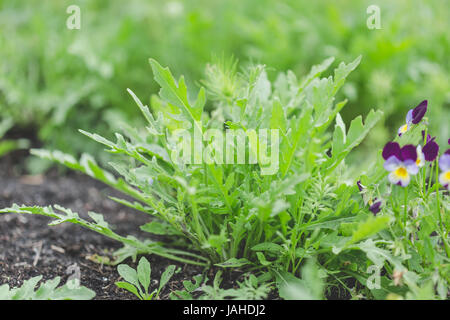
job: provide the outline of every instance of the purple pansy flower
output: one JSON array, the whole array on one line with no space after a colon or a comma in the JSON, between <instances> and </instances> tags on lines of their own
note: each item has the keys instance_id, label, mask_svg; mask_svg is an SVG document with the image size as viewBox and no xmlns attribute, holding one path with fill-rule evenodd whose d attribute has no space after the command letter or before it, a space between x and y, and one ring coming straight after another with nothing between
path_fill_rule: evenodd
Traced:
<instances>
[{"instance_id":1,"label":"purple pansy flower","mask_svg":"<svg viewBox=\"0 0 450 320\"><path fill-rule=\"evenodd\" d=\"M364 188L363 185L362 185L360 180L358 180L357 183L358 188L360 192L362 192Z\"/></svg>"},{"instance_id":2,"label":"purple pansy flower","mask_svg":"<svg viewBox=\"0 0 450 320\"><path fill-rule=\"evenodd\" d=\"M379 211L380 213L382 203L379 199L378 201L377 198L375 198L369 208L369 209L375 216Z\"/></svg>"},{"instance_id":3,"label":"purple pansy flower","mask_svg":"<svg viewBox=\"0 0 450 320\"><path fill-rule=\"evenodd\" d=\"M384 167L386 170L390 172L388 178L391 183L399 185L405 187L409 184L410 180L410 176L418 173L417 158L417 152L416 147L410 144L406 145L401 148L397 142L388 142L384 147L382 155L385 160Z\"/></svg>"},{"instance_id":4,"label":"purple pansy flower","mask_svg":"<svg viewBox=\"0 0 450 320\"><path fill-rule=\"evenodd\" d=\"M422 148L419 144L416 149L417 154L417 158L416 163L418 167L423 167L425 163L425 160L431 162L435 160L437 158L439 150L439 145L434 141L436 137L431 138L428 134L426 145Z\"/></svg>"},{"instance_id":5,"label":"purple pansy flower","mask_svg":"<svg viewBox=\"0 0 450 320\"><path fill-rule=\"evenodd\" d=\"M416 165L420 168L424 166L425 164L425 156L423 151L422 150L421 145L418 145L416 149L417 154Z\"/></svg>"},{"instance_id":6,"label":"purple pansy flower","mask_svg":"<svg viewBox=\"0 0 450 320\"><path fill-rule=\"evenodd\" d=\"M439 150L439 145L434 141L436 137L433 137L426 143L422 150L425 157L425 160L428 161L432 162L433 161L437 158Z\"/></svg>"},{"instance_id":7,"label":"purple pansy flower","mask_svg":"<svg viewBox=\"0 0 450 320\"><path fill-rule=\"evenodd\" d=\"M365 187L365 185L364 187L359 179L357 182L357 184L358 188L362 195L363 200L365 205L367 204L369 205L369 209L375 216L381 209L382 201L377 199L376 196L373 200L371 199L367 200L367 196L364 191Z\"/></svg>"},{"instance_id":8,"label":"purple pansy flower","mask_svg":"<svg viewBox=\"0 0 450 320\"><path fill-rule=\"evenodd\" d=\"M413 109L409 110L406 116L406 124L402 125L399 129L398 131L398 135L400 136L404 133L409 130L412 124L417 124L421 121L425 114L427 110L427 106L428 102L427 100L424 100L417 106Z\"/></svg>"},{"instance_id":9,"label":"purple pansy flower","mask_svg":"<svg viewBox=\"0 0 450 320\"><path fill-rule=\"evenodd\" d=\"M441 185L449 190L450 190L450 149L449 149L440 157L439 162L439 166L442 171L439 176L439 181Z\"/></svg>"}]
</instances>

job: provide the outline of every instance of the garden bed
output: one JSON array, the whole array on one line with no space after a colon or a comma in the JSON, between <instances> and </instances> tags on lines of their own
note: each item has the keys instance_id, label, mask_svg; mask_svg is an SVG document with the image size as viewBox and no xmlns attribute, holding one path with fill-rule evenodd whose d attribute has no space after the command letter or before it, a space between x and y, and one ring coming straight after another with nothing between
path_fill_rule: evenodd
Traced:
<instances>
[{"instance_id":1,"label":"garden bed","mask_svg":"<svg viewBox=\"0 0 450 320\"><path fill-rule=\"evenodd\" d=\"M23 281L35 276L42 275L44 280L60 276L63 282L76 273L79 267L81 284L95 291L96 295L95 299L137 299L134 295L116 287L114 283L120 278L115 266L104 265L91 261L90 257L97 255L111 257L112 252L121 247L121 244L93 232L72 224L67 223L51 227L47 225L50 221L48 217L11 214L1 214L0 219L0 284L8 283L12 287L20 286ZM149 217L117 203L107 197L118 194L114 190L86 176L70 172L62 175L54 169L45 175L31 176L19 174L14 168L18 161L20 152L0 159L0 207L10 207L13 203L44 206L58 203L77 212L85 218L88 211L103 212L106 218L119 234L132 234L136 236L149 236L140 234L139 225L149 221ZM169 264L176 264L182 270L174 276L162 292L161 299L166 299L171 291L182 287L182 281L202 272L202 268L186 265L155 256L149 256L152 269L152 278L157 280ZM126 263L134 267L138 263L133 263L128 259Z\"/></svg>"}]
</instances>

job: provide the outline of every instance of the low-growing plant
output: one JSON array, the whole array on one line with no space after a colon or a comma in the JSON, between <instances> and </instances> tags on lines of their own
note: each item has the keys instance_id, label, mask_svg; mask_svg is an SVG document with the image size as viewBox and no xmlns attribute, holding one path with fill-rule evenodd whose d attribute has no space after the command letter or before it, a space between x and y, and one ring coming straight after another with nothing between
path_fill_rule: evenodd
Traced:
<instances>
[{"instance_id":1,"label":"low-growing plant","mask_svg":"<svg viewBox=\"0 0 450 320\"><path fill-rule=\"evenodd\" d=\"M93 158L85 153L79 161L59 151L33 150L33 154L58 162L68 167L85 173L137 200L133 201L112 197L115 201L153 216L152 221L140 227L142 231L165 236L164 241L143 240L116 234L101 215L91 212L92 223L66 208L15 206L0 211L45 215L55 219L51 224L66 222L76 223L123 243L124 247L117 252L118 262L140 253L155 254L182 262L205 266L215 265L224 268L244 268L263 275L267 281L277 280L278 288L284 288L283 283L294 283L285 295L319 298L335 286L355 296L385 298L390 294L402 296L431 282L437 287L438 297L445 298L448 291L448 257L445 252L448 245L448 217L443 217L439 211L448 209L448 197L441 198L437 176L433 187L431 174L427 184L425 175L416 181L422 186L419 198L412 198L412 194L405 192L403 208L397 186L392 188L384 179L387 175L382 158L367 159L366 172L356 172L345 161L350 151L359 145L383 115L381 111L370 111L363 122L359 115L347 127L339 114L347 101L335 102L335 96L347 77L360 64L360 56L354 62L339 64L332 76L320 77L333 62L332 57L313 67L309 74L299 80L293 72L280 73L272 84L263 65L254 65L238 71L234 62L209 66L204 85L193 100L182 76L177 82L169 70L150 59L155 79L161 87L159 95L151 98L151 109L144 105L132 91L128 90L149 124L143 130L129 125L122 134L116 133L116 143L96 134L81 132L107 147L109 152L117 155L118 160L110 163L120 178L98 166ZM414 140L425 125L416 116L424 110L419 107L398 139L403 143ZM396 272L402 274L406 286L392 285ZM229 131L242 133L243 140L226 140ZM400 155L395 164L404 166L402 161L418 160L410 154L405 159ZM370 282L373 267L379 271L374 287ZM348 283L350 277L360 283L351 289ZM207 97L212 101L212 109L204 110ZM305 261L312 259L317 262L303 267ZM440 237L429 237L434 230ZM408 210L420 204L419 210ZM443 161L442 170L448 170Z\"/></svg>"},{"instance_id":2,"label":"low-growing plant","mask_svg":"<svg viewBox=\"0 0 450 320\"><path fill-rule=\"evenodd\" d=\"M247 274L242 282L237 281L237 287L226 289L220 288L222 281L222 271L216 272L216 274L212 285L203 285L200 289L203 293L198 299L215 300L222 300L226 299L237 300L261 300L266 299L271 290L271 283L264 281L260 282L256 276L252 274Z\"/></svg>"},{"instance_id":3,"label":"low-growing plant","mask_svg":"<svg viewBox=\"0 0 450 320\"><path fill-rule=\"evenodd\" d=\"M245 265L263 259L264 243L276 244L291 237L292 243L281 252L287 268L295 272L299 258L294 253L305 230L315 229L318 221L334 220L345 208L346 200L336 197L334 186L328 185L339 176L334 174L346 155L360 142L381 116L381 112L370 112L363 126L360 116L353 121L347 138L339 113L346 101L335 104L333 96L343 84L346 77L359 63L360 58L348 65L342 64L336 69L334 78L317 78L334 61L330 59L312 69L311 73L299 82L293 73L280 74L273 88L262 65L251 67L242 74L231 73L228 80L235 83L236 91L227 94L227 101L217 100L217 109L210 115L202 110L206 100L206 89L200 89L195 103L190 101L183 77L177 83L168 69L161 67L155 60L150 60L156 80L161 86L160 96L152 99L153 113L129 90L149 124L144 131L129 127L125 136L118 134L116 143L95 134L83 133L110 148L109 152L125 155L121 161L110 164L124 179L116 179L112 174L97 166L90 156L84 154L80 161L57 151L33 150L34 154L51 159L95 177L140 201L133 203L126 200L113 198L119 202L159 218L141 227L144 231L186 239L184 247L199 254L187 254L198 264L217 263L228 267ZM261 175L262 160L259 156L256 163L246 165L207 163L186 165L175 160L173 156L179 152L174 141L175 132L179 129L198 130L202 135L208 128L223 129L224 125L228 128L248 131L267 128L281 131L279 165L275 175ZM14 211L44 214L57 219L56 223L71 221L79 224L135 247L139 251L149 251L153 245L116 235L99 214L89 213L96 223L87 222L71 211L60 207L54 207L64 213L56 213L51 207L38 208L15 207ZM326 130L337 115L338 123L334 139ZM339 200L341 210L331 215L334 199ZM246 160L254 150L254 144L246 143ZM333 145L333 157L326 156L326 150ZM212 142L202 140L203 148L210 147ZM204 156L194 149L193 159ZM237 144L232 143L232 148L237 152ZM173 250L175 255L184 253Z\"/></svg>"},{"instance_id":4,"label":"low-growing plant","mask_svg":"<svg viewBox=\"0 0 450 320\"><path fill-rule=\"evenodd\" d=\"M175 290L171 292L169 296L171 300L193 300L197 298L201 295L201 286L205 284L209 279L200 274L193 277L193 281L186 280L182 281L183 286L184 288L180 290Z\"/></svg>"},{"instance_id":5,"label":"low-growing plant","mask_svg":"<svg viewBox=\"0 0 450 320\"><path fill-rule=\"evenodd\" d=\"M42 282L37 290L35 290L36 286L41 280L43 276L37 276L24 281L21 287L14 288L10 288L8 284L4 284L0 286L0 300L89 300L95 297L95 292L79 284L79 280L75 279L69 279L64 285L57 287L60 283L61 278L57 277L53 279Z\"/></svg>"},{"instance_id":6,"label":"low-growing plant","mask_svg":"<svg viewBox=\"0 0 450 320\"><path fill-rule=\"evenodd\" d=\"M145 257L141 257L136 270L125 264L120 264L117 269L120 275L125 281L120 281L115 283L117 287L124 289L134 294L141 300L147 300L158 299L161 289L166 285L173 275L175 271L175 266L173 265L168 266L161 276L159 283L159 287L150 293L149 294L149 289L151 282L151 265Z\"/></svg>"},{"instance_id":7,"label":"low-growing plant","mask_svg":"<svg viewBox=\"0 0 450 320\"><path fill-rule=\"evenodd\" d=\"M243 281L236 281L235 287L226 289L221 288L223 271L218 271L215 276L212 282L212 286L207 284L208 278L201 275L194 276L194 282L193 282L187 280L183 281L184 290L175 290L170 293L170 298L173 300L191 300L195 299L202 300L260 300L266 299L272 289L272 283L268 282L267 279L258 279L254 274L246 274Z\"/></svg>"}]
</instances>

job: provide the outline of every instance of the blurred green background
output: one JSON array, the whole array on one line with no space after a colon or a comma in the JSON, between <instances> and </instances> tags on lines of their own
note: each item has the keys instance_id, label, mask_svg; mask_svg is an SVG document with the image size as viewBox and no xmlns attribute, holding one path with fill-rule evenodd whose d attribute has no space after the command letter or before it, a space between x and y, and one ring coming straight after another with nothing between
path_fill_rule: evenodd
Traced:
<instances>
[{"instance_id":1,"label":"blurred green background","mask_svg":"<svg viewBox=\"0 0 450 320\"><path fill-rule=\"evenodd\" d=\"M407 111L425 99L429 100L428 118L431 123L431 133L438 136L438 141L444 148L449 137L450 76L450 18L449 2L440 0L428 1L392 1L220 0L126 1L0 0L0 132L15 132L15 137L35 135L45 148L55 148L72 153L89 152L97 155L103 149L77 132L78 127L110 137L122 121L138 126L142 122L138 110L126 91L128 87L149 104L150 96L158 91L147 59L152 56L163 65L168 65L176 76L183 74L194 89L204 76L205 65L215 56L235 56L242 63L261 63L266 65L273 80L278 72L291 68L297 75L305 75L311 66L330 56L336 56L334 67L341 61L349 62L361 54L363 59L340 94L350 100L342 115L347 122L359 114L365 115L372 107L385 111L384 123L378 125L354 157L359 158L383 146L395 133L404 120ZM81 8L81 30L70 30L66 27L67 7L74 4ZM378 5L381 11L381 29L368 29L366 22L370 15L366 12L368 5ZM34 161L29 168L36 171L41 167Z\"/></svg>"}]
</instances>

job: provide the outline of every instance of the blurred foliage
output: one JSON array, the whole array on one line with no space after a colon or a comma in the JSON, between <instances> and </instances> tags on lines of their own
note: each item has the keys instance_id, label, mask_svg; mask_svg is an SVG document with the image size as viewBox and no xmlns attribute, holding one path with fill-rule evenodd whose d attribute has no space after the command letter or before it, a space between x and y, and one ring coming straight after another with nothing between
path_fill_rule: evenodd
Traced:
<instances>
[{"instance_id":1,"label":"blurred foliage","mask_svg":"<svg viewBox=\"0 0 450 320\"><path fill-rule=\"evenodd\" d=\"M430 106L428 115L434 135L438 135L438 142L445 143L450 135L449 131L450 79L449 73L450 39L448 32L450 28L448 3L439 0L427 1L402 0L392 1L372 1L240 0L107 1L95 0L75 1L0 0L0 121L11 118L16 128L37 128L39 140L47 147L75 153L82 151L99 154L96 145L88 144L75 130L79 128L107 135L120 127L122 121L138 125L140 119L125 89L130 88L147 102L157 89L147 62L148 57L156 58L164 65L170 65L175 75L185 74L188 85L194 79L204 78L205 67L214 55L227 57L233 55L243 63L262 63L275 68L268 71L270 80L281 70L291 69L297 74L306 74L310 67L330 56L335 56L337 61L349 61L360 54L364 57L358 70L341 91L350 100L343 117L346 123L360 113L365 114L372 108L382 109L386 116L384 123L379 124L368 139L362 152L368 152L382 145L404 121L406 111L425 99L429 99ZM81 10L81 30L69 30L66 26L67 6L77 4ZM370 30L365 23L370 15L366 12L368 5L379 5L381 12L381 29ZM362 154L357 152L353 156L359 158Z\"/></svg>"}]
</instances>

